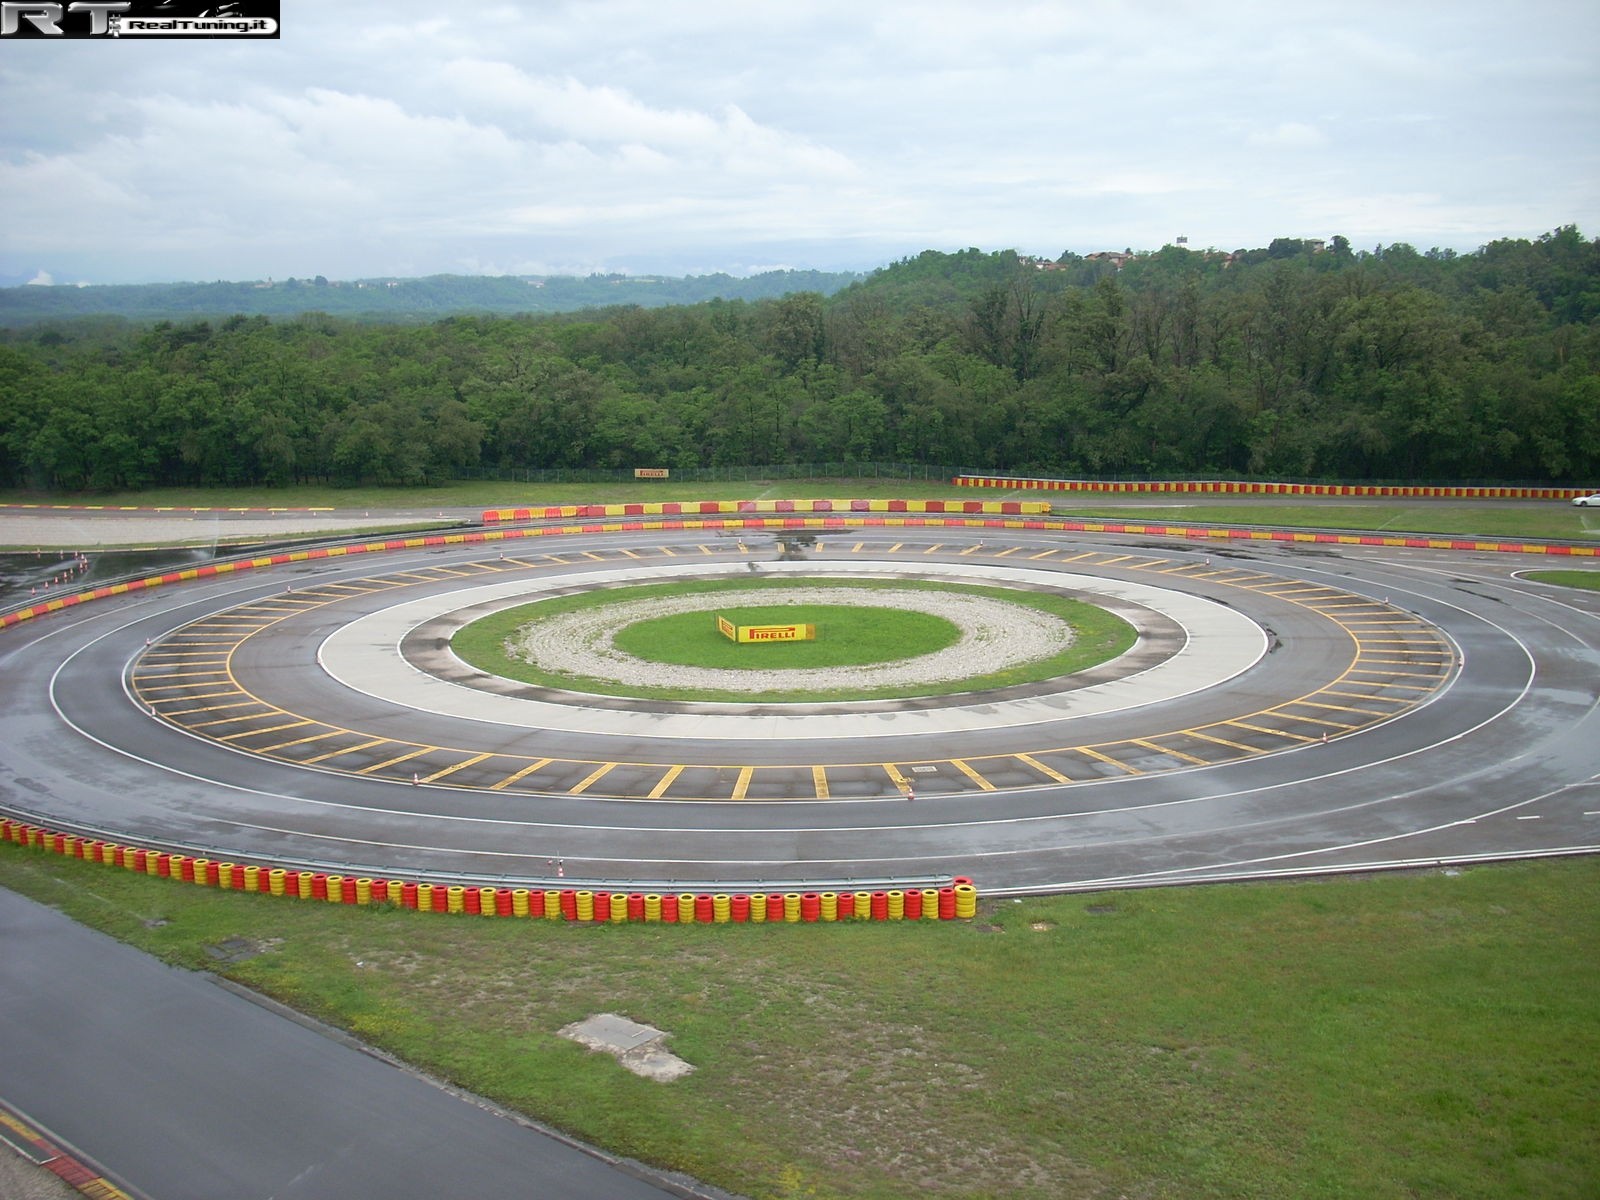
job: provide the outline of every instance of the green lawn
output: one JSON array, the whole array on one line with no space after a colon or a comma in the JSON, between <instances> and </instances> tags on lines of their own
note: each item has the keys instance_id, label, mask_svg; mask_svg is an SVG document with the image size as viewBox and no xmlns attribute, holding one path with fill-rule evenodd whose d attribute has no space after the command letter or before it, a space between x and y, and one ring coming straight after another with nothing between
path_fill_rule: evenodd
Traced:
<instances>
[{"instance_id":1,"label":"green lawn","mask_svg":"<svg viewBox=\"0 0 1600 1200\"><path fill-rule=\"evenodd\" d=\"M0 881L180 965L224 974L342 1027L440 1076L619 1152L680 1170L754 1198L1095 1198L1585 1200L1600 1191L1600 858L1316 881L982 901L976 922L807 926L586 926L350 908L211 891L57 857L0 844ZM696 1073L671 1085L648 1082L554 1035L565 1023L607 1010L662 1028ZM205 952L231 937L257 943L261 956L230 965Z\"/></svg>"},{"instance_id":2,"label":"green lawn","mask_svg":"<svg viewBox=\"0 0 1600 1200\"><path fill-rule=\"evenodd\" d=\"M1074 498L1051 494L1053 515L1132 523L1257 526L1348 530L1396 535L1414 533L1485 539L1531 538L1588 541L1600 539L1600 517L1558 501L1489 502L1480 504L1464 502L1419 503L1405 506L1316 504L1247 501L1231 504L1206 503L1165 506L1085 504Z\"/></svg>"},{"instance_id":3,"label":"green lawn","mask_svg":"<svg viewBox=\"0 0 1600 1200\"><path fill-rule=\"evenodd\" d=\"M635 622L617 631L612 643L618 650L651 662L750 672L811 669L876 664L937 652L959 641L960 627L934 614L881 607L865 608L819 603L777 603L766 606L716 607L715 614L738 626L811 625L818 636L812 640L738 643L720 632L710 611L683 613Z\"/></svg>"},{"instance_id":4,"label":"green lawn","mask_svg":"<svg viewBox=\"0 0 1600 1200\"><path fill-rule=\"evenodd\" d=\"M0 492L0 504L39 503L196 507L320 507L351 511L394 511L431 516L443 509L694 500L852 498L1020 500L1050 503L1056 514L1145 523L1252 525L1421 533L1492 538L1600 539L1600 514L1558 501L1484 502L1442 501L1387 504L1296 503L1243 497L1231 502L1185 494L1144 493L1115 504L1096 494L955 487L945 482L872 478L691 483L677 481L539 484L464 481L428 488L171 489L81 496L44 495L18 491Z\"/></svg>"},{"instance_id":5,"label":"green lawn","mask_svg":"<svg viewBox=\"0 0 1600 1200\"><path fill-rule=\"evenodd\" d=\"M1523 577L1534 581L1587 590L1600 590L1600 569L1588 570L1563 570L1531 571L1523 573Z\"/></svg>"},{"instance_id":6,"label":"green lawn","mask_svg":"<svg viewBox=\"0 0 1600 1200\"><path fill-rule=\"evenodd\" d=\"M1058 655L955 682L849 691L849 699L898 698L1013 686L1080 671L1125 653L1138 637L1132 626L1095 605L1050 593L907 580L884 583L807 577L803 580L763 579L702 580L595 590L504 610L471 623L456 632L450 646L459 658L483 671L531 684L651 699L768 703L836 700L847 694L834 690L732 692L674 687L625 687L608 681L550 673L508 653L505 643L530 622L567 612L599 608L629 600L755 590L780 592L801 582L805 587L945 591L982 596L1031 607L1061 618L1074 627L1075 641ZM772 667L795 668L890 660L929 652L955 639L955 627L926 614L837 607L828 608L846 628L840 645L824 630L817 641L770 645L736 645L717 634L707 613L639 623L623 632L619 648L661 661L717 667L750 665L753 655ZM805 605L748 610L786 622L810 621Z\"/></svg>"}]
</instances>

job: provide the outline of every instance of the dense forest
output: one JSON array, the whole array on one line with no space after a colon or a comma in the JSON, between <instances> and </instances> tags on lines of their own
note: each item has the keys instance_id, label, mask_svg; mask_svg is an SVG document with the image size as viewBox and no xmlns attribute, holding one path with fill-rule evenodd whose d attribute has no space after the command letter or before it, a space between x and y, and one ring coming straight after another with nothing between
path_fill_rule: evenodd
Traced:
<instances>
[{"instance_id":1,"label":"dense forest","mask_svg":"<svg viewBox=\"0 0 1600 1200\"><path fill-rule=\"evenodd\" d=\"M456 315L423 325L358 323L321 313L136 325L117 318L56 320L0 333L0 485L56 491L165 485L284 485L300 481L416 483L501 470L887 462L1054 476L1184 476L1600 484L1600 245L1568 226L1536 239L1496 241L1471 254L1279 239L1264 249L1222 255L1172 246L1150 254L1033 259L1008 251L922 252L832 294L803 290L778 298L518 316Z\"/></svg>"},{"instance_id":2,"label":"dense forest","mask_svg":"<svg viewBox=\"0 0 1600 1200\"><path fill-rule=\"evenodd\" d=\"M757 300L805 290L831 294L861 277L854 273L776 270L739 278L725 274L681 277L594 274L586 276L479 276L437 275L411 279L383 278L333 282L324 277L241 282L228 281L96 286L16 286L0 288L0 327L68 317L116 315L139 321L188 320L238 315L297 316L309 310L361 320L419 323L458 313L520 314L562 312L601 306L693 304L715 298Z\"/></svg>"}]
</instances>

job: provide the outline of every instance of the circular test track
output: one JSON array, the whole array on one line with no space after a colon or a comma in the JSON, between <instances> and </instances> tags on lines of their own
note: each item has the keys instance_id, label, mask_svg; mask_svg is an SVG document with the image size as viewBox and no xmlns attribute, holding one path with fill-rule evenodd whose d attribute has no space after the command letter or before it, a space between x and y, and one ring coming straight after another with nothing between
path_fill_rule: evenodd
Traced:
<instances>
[{"instance_id":1,"label":"circular test track","mask_svg":"<svg viewBox=\"0 0 1600 1200\"><path fill-rule=\"evenodd\" d=\"M778 553L771 536L670 527L411 547L231 574L86 605L0 633L0 690L8 728L0 763L0 812L54 828L215 858L495 883L737 889L911 884L971 875L990 894L1214 881L1587 852L1600 848L1600 608L1593 595L1519 580L1534 556L1280 543L1214 546L977 523L921 528L828 528L800 560ZM449 631L489 610L579 588L749 573L919 579L1065 591L1113 610L1140 628L1140 643L1120 660L1066 680L968 696L810 706L651 704L525 687L474 672L447 652Z\"/></svg>"}]
</instances>

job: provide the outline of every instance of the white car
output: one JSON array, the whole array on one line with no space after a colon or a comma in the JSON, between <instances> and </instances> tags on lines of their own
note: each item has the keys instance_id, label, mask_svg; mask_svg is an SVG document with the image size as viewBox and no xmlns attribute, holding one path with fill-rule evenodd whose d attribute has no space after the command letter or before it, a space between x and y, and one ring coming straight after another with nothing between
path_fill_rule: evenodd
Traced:
<instances>
[{"instance_id":1,"label":"white car","mask_svg":"<svg viewBox=\"0 0 1600 1200\"><path fill-rule=\"evenodd\" d=\"M1595 507L1600 508L1600 493L1574 497L1571 502L1573 505L1581 507Z\"/></svg>"}]
</instances>

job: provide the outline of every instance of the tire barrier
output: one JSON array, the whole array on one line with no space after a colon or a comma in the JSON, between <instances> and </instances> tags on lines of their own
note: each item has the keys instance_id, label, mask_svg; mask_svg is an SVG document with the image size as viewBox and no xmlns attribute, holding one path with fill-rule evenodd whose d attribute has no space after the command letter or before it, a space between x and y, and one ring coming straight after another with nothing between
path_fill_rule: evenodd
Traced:
<instances>
[{"instance_id":1,"label":"tire barrier","mask_svg":"<svg viewBox=\"0 0 1600 1200\"><path fill-rule=\"evenodd\" d=\"M1420 499L1499 499L1566 500L1589 493L1589 489L1573 487L1459 486L1307 484L1259 481L1177 480L1137 481L1101 481L965 475L954 477L951 482L958 487L1042 490L1110 494L1170 493L1230 495L1262 495Z\"/></svg>"},{"instance_id":2,"label":"tire barrier","mask_svg":"<svg viewBox=\"0 0 1600 1200\"><path fill-rule=\"evenodd\" d=\"M900 890L745 893L684 892L663 894L575 888L549 890L387 879L211 860L115 843L50 830L0 816L0 841L47 853L215 889L349 906L391 905L409 910L474 916L561 920L579 924L668 923L687 925L758 924L831 924L839 922L972 919L977 913L978 890L969 877L956 876L947 887Z\"/></svg>"},{"instance_id":3,"label":"tire barrier","mask_svg":"<svg viewBox=\"0 0 1600 1200\"><path fill-rule=\"evenodd\" d=\"M510 539L669 529L839 529L866 527L987 527L1174 537L1192 540L1265 540L1382 547L1461 550L1569 557L1600 557L1600 546L1551 542L1526 543L1450 538L1399 537L1281 530L1066 520L1047 517L1049 505L1021 505L1013 512L968 511L967 504L983 505L993 502L834 501L851 507L767 515L696 517L666 514L654 521L625 518L601 523L545 526L411 537L340 545L208 564L71 594L0 614L0 630L92 601L173 584L273 567L354 555L506 541ZM1435 496L1453 498L1498 498L1521 491L1530 499L1559 499L1584 494L1583 489L1401 488L1337 491L1335 485L1260 484L1262 488L1303 488L1300 493L1281 492L1264 494ZM1073 481L1027 480L963 476L952 481L959 485L1019 488L1052 486L1062 490ZM1108 490L1118 487L1164 490L1184 484L1149 484L1139 485L1084 484L1084 490ZM1214 484L1214 491L1232 487L1237 495L1246 484ZM703 503L769 504L777 501ZM676 507L694 512L696 506L687 503ZM892 506L880 512L872 504Z\"/></svg>"}]
</instances>

